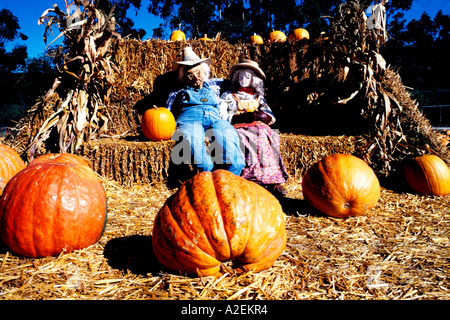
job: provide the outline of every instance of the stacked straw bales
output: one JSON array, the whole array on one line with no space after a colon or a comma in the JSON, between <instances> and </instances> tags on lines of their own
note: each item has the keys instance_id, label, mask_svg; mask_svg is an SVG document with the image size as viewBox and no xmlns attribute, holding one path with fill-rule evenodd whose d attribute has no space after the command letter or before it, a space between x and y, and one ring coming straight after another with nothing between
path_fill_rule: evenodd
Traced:
<instances>
[{"instance_id":1,"label":"stacked straw bales","mask_svg":"<svg viewBox=\"0 0 450 320\"><path fill-rule=\"evenodd\" d=\"M316 39L257 45L248 43L231 44L219 37L210 41L196 40L176 42L154 39L144 41L125 39L114 40L111 44L111 60L117 67L113 83L104 99L102 108L103 118L107 117L107 128L98 135L99 139L85 141L76 152L92 160L97 172L127 185L136 182L153 182L166 181L170 171L170 152L175 142L149 142L141 135L140 120L144 111L154 105L164 106L169 92L177 88L177 76L172 70L175 63L181 59L182 48L189 45L201 57L211 57L211 77L227 78L230 67L244 59L254 59L266 73L266 98L277 119L274 129L279 129L281 136L281 151L291 175L300 175L316 160L325 155L337 152L354 154L364 159L381 175L387 176L390 170L395 172L406 157L423 153L435 153L450 165L450 152L440 141L440 137L420 111L402 83L398 73L388 67L376 77L366 78L362 76L379 56L375 50L363 49L370 44L370 35L366 35L367 29L348 30L354 28L361 28L359 9L355 9L353 15L340 17L340 24L334 29L346 31L343 36L338 33L330 36L331 41ZM58 89L46 104L32 110L21 121L16 129L5 141L25 157L26 149L33 137L45 123L46 117L61 105L64 94ZM52 147L59 145L51 139L58 134L50 134L40 153L52 151ZM387 126L381 132L373 122L386 115ZM385 105L387 96L391 100L391 106L396 108L396 114L386 111L391 108ZM367 101L367 88L378 87ZM351 54L357 54L368 61L362 63ZM353 53L347 51L350 43L354 47L356 43L362 46L351 49ZM373 148L379 148L382 152L373 152ZM370 111L372 118L363 116ZM355 96L355 88L359 88Z\"/></svg>"},{"instance_id":2,"label":"stacked straw bales","mask_svg":"<svg viewBox=\"0 0 450 320\"><path fill-rule=\"evenodd\" d=\"M319 41L301 41L260 45L246 44L231 45L225 40L173 42L155 39L145 41L131 40L121 40L116 43L114 59L121 72L117 75L109 103L109 112L112 119L108 135L103 139L86 142L78 153L93 160L94 169L101 174L127 185L137 182L165 182L174 170L170 163L170 152L174 144L174 141L160 142L147 141L142 135L140 129L140 118L144 111L153 105L164 106L165 100L176 82L176 75L171 72L174 64L181 59L182 48L190 45L200 57L211 57L212 77L227 78L230 67L242 59L252 59L258 62L267 75L266 86L266 96L277 118L275 128L280 131L281 141L281 151L290 174L299 178L313 162L329 154L340 152L354 154L362 158L369 143L369 134L367 124L360 114L361 105L337 105L315 102L309 97L313 95L322 96L330 95L330 88L307 85L312 81L311 76L317 74L317 70L305 70L305 66L311 66L311 54L307 55L308 50L316 53L327 48ZM448 152L436 139L436 134L410 97L396 72L388 69L384 80L385 84L402 105L404 110L405 133L409 134L407 142L442 155L445 160L449 159ZM341 70L337 70L335 77L339 79Z\"/></svg>"},{"instance_id":3,"label":"stacked straw bales","mask_svg":"<svg viewBox=\"0 0 450 320\"><path fill-rule=\"evenodd\" d=\"M89 159L94 170L105 178L117 181L127 187L135 183L167 183L172 186L176 186L195 173L191 166L173 165L170 159L170 154L175 142L171 141L154 142L150 141L128 141L124 139L102 139L98 141L91 141L84 144L80 150L80 154ZM286 167L290 176L300 179L310 165L328 155L336 153L346 153L360 155L364 152L365 138L357 136L313 136L286 134L281 134L281 143L280 150L283 156Z\"/></svg>"}]
</instances>

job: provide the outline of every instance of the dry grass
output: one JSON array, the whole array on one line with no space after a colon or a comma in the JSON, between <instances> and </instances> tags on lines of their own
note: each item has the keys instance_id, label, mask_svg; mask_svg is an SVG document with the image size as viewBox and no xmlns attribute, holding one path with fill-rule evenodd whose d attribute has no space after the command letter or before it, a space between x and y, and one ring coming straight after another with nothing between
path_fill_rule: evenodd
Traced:
<instances>
[{"instance_id":1,"label":"dry grass","mask_svg":"<svg viewBox=\"0 0 450 320\"><path fill-rule=\"evenodd\" d=\"M154 259L151 246L151 236L153 219L167 197L177 190L161 185L142 184L125 187L114 181L103 179L107 194L109 211L106 230L99 242L87 248L58 256L38 259L19 257L0 246L0 299L8 300L29 299L125 300L130 299L205 299L225 300L260 299L264 300L311 299L440 299L445 300L450 298L449 264L450 252L450 196L442 197L419 196L399 191L383 189L379 204L364 216L345 219L336 219L323 216L314 211L303 199L300 181L293 179L288 184L289 193L282 203L287 219L288 245L271 269L258 273L235 274L225 263L223 275L216 277L192 278L167 272Z\"/></svg>"}]
</instances>

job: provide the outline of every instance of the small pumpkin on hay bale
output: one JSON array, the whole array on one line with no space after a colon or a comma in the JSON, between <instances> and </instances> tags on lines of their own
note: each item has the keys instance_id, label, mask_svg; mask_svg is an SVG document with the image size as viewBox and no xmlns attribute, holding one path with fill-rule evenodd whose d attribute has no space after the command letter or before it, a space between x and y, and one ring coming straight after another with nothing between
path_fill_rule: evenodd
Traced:
<instances>
[{"instance_id":1,"label":"small pumpkin on hay bale","mask_svg":"<svg viewBox=\"0 0 450 320\"><path fill-rule=\"evenodd\" d=\"M169 140L172 136L175 131L176 127L176 122L174 117L171 111L163 107L159 108L155 106L147 110L142 117L141 124L141 129L145 137L152 141L156 141Z\"/></svg>"}]
</instances>

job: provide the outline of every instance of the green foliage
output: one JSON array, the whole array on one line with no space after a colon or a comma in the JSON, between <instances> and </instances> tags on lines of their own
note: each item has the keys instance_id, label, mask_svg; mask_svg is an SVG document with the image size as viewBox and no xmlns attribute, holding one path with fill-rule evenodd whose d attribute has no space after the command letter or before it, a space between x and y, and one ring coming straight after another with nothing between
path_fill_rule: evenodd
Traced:
<instances>
[{"instance_id":1,"label":"green foliage","mask_svg":"<svg viewBox=\"0 0 450 320\"><path fill-rule=\"evenodd\" d=\"M12 12L6 9L0 10L0 71L3 77L7 73L14 72L17 68L25 66L25 62L27 55L26 47L21 45L16 45L11 52L7 52L5 48L5 43L13 41L20 37L21 39L26 40L27 36L19 32L20 27L18 23L18 19L12 13Z\"/></svg>"},{"instance_id":2,"label":"green foliage","mask_svg":"<svg viewBox=\"0 0 450 320\"><path fill-rule=\"evenodd\" d=\"M127 16L128 12L134 7L136 11L141 8L141 0L96 0L96 8L106 13L111 13L113 12L117 27L117 31L122 37L126 37L134 39L142 39L146 35L146 31L142 29L134 29L134 22L132 18Z\"/></svg>"},{"instance_id":3,"label":"green foliage","mask_svg":"<svg viewBox=\"0 0 450 320\"><path fill-rule=\"evenodd\" d=\"M180 0L150 0L148 11L164 20L164 25L154 31L153 37L161 37L163 28L176 29L180 23L185 34L191 38L197 38L207 34L213 36L218 33L230 42L247 41L249 36L254 32L267 37L272 29L282 30L287 35L293 30L300 27L308 29L312 37L318 37L321 32L327 32L339 6L346 2L342 0L245 0L230 0L226 1L220 0L198 0L194 2L188 2ZM412 0L398 0L388 4L388 15L401 10L406 10L410 8ZM360 0L361 5L364 9L375 2L371 0Z\"/></svg>"},{"instance_id":4,"label":"green foliage","mask_svg":"<svg viewBox=\"0 0 450 320\"><path fill-rule=\"evenodd\" d=\"M0 48L4 46L5 42L14 40L19 37L21 37L23 41L27 39L27 36L19 32L20 26L19 26L17 17L14 16L11 11L3 8L0 12Z\"/></svg>"},{"instance_id":5,"label":"green foliage","mask_svg":"<svg viewBox=\"0 0 450 320\"><path fill-rule=\"evenodd\" d=\"M240 0L218 1L199 0L191 3L179 0L150 0L149 12L165 20L165 28L176 29L180 23L185 34L191 38L198 38L206 34L213 36L218 33L230 42L247 41L249 36L254 32L266 36L274 29L280 30L288 34L297 27L307 27L313 30L313 35L318 35L329 27L329 22L324 16L330 15L343 0L305 0L301 1L291 0L282 1L268 0L252 0L244 1Z\"/></svg>"},{"instance_id":6,"label":"green foliage","mask_svg":"<svg viewBox=\"0 0 450 320\"><path fill-rule=\"evenodd\" d=\"M442 89L450 89L450 82L447 77L450 71L450 61L448 58L448 53L450 49L450 17L439 11L433 19L424 12L419 20L411 20L406 26L402 15L396 16L392 25L395 29L391 29L392 38L387 42L385 47L381 48L381 52L389 63L399 68L399 72L406 86L413 88L413 90L435 90L439 87ZM420 104L426 103L426 100L420 100Z\"/></svg>"}]
</instances>

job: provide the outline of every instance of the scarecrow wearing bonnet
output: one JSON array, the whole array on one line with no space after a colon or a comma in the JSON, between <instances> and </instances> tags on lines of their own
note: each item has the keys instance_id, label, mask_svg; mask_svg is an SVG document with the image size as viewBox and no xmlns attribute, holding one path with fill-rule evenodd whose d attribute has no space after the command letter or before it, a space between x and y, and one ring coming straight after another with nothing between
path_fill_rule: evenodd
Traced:
<instances>
[{"instance_id":1,"label":"scarecrow wearing bonnet","mask_svg":"<svg viewBox=\"0 0 450 320\"><path fill-rule=\"evenodd\" d=\"M200 171L211 171L219 168L228 170L239 176L245 164L240 147L239 138L236 131L230 123L220 118L219 111L219 79L209 79L211 58L200 59L189 46L182 50L182 60L176 63L174 69L178 74L178 78L183 88L170 94L166 103L166 107L173 112L176 119L177 129L172 139L178 142L172 150L171 159L175 164L187 163L192 165ZM208 153L205 144L205 136L211 141Z\"/></svg>"},{"instance_id":2,"label":"scarecrow wearing bonnet","mask_svg":"<svg viewBox=\"0 0 450 320\"><path fill-rule=\"evenodd\" d=\"M251 60L245 60L232 66L229 73L232 88L221 95L221 117L234 125L239 135L241 142L245 148L244 154L246 165L243 170L241 176L262 185L277 196L283 196L287 193L283 186L288 176L280 151L280 137L270 126L274 124L276 120L272 111L268 105L264 96L265 89L264 84L266 77L264 73L256 62Z\"/></svg>"}]
</instances>

